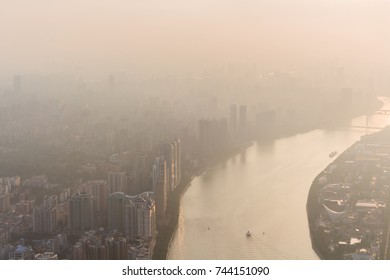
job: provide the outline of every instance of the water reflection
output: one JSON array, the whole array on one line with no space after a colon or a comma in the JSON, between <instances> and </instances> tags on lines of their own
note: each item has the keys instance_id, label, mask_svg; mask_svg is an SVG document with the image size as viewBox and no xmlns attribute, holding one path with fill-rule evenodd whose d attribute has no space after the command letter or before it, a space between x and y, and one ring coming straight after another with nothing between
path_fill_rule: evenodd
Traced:
<instances>
[{"instance_id":1,"label":"water reflection","mask_svg":"<svg viewBox=\"0 0 390 280\"><path fill-rule=\"evenodd\" d=\"M208 172L194 179L190 187L182 198L178 230L173 240L169 256L170 259L318 259L317 255L312 251L305 207L308 192L312 181L316 175L335 159L328 156L334 150L342 152L365 134L364 129L344 130L327 130L318 130L283 138L268 142L258 142L241 153L225 161ZM389 122L388 116L374 114L370 119L370 125L383 126ZM356 125L366 121L364 116L353 120L350 125ZM249 229L252 233L252 238L248 239L245 232ZM388 103L383 108L389 108Z\"/></svg>"}]
</instances>

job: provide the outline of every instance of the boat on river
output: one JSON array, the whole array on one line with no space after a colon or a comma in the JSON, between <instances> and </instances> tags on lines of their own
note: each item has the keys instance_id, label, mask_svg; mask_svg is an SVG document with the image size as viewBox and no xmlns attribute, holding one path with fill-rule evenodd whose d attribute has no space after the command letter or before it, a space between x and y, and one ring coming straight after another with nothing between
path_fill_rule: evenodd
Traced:
<instances>
[{"instance_id":1,"label":"boat on river","mask_svg":"<svg viewBox=\"0 0 390 280\"><path fill-rule=\"evenodd\" d=\"M330 158L334 157L337 153L337 151L334 151L330 153L329 156Z\"/></svg>"}]
</instances>

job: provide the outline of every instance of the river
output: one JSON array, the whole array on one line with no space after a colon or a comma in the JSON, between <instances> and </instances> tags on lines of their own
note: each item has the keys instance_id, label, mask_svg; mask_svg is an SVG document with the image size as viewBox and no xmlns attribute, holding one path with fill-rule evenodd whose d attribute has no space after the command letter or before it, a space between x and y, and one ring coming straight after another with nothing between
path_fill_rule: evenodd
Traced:
<instances>
[{"instance_id":1,"label":"river","mask_svg":"<svg viewBox=\"0 0 390 280\"><path fill-rule=\"evenodd\" d=\"M199 176L194 178L181 200L178 228L172 241L167 259L319 259L312 249L306 213L306 200L312 181L334 158L329 158L329 153L333 151L342 152L367 133L377 130L355 129L326 130L320 129L275 140L268 143L256 143L241 153L230 158ZM390 116L375 114L369 117L369 125L382 127L390 123ZM352 119L351 125L364 126L366 122L366 116ZM382 109L390 109L390 103L386 99ZM249 229L253 237L247 238L245 234Z\"/></svg>"}]
</instances>

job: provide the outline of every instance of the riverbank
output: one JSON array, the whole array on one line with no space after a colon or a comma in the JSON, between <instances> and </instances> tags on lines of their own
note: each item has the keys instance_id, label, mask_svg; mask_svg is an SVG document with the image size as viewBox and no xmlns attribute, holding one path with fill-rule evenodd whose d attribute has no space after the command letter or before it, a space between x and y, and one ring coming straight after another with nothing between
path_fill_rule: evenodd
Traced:
<instances>
[{"instance_id":1,"label":"riverbank","mask_svg":"<svg viewBox=\"0 0 390 280\"><path fill-rule=\"evenodd\" d=\"M180 204L180 200L183 195L190 186L192 181L195 176L199 176L220 162L229 158L243 151L249 147L254 143L248 142L247 144L235 149L233 149L224 156L220 158L208 161L195 169L189 170L184 170L181 181L177 188L172 192L168 195L167 210L166 214L167 218L167 225L159 227L157 236L156 243L153 255L153 259L158 260L166 260L169 251L170 245L175 235L177 229L179 216Z\"/></svg>"},{"instance_id":2,"label":"riverbank","mask_svg":"<svg viewBox=\"0 0 390 280\"><path fill-rule=\"evenodd\" d=\"M222 157L208 162L203 164L196 170L187 170L188 174L189 181L185 182L185 184L178 189L179 193L174 194L173 196L169 198L169 208L172 200L172 205L176 205L175 207L171 208L169 216L174 218L168 220L170 221L169 225L159 230L159 235L162 235L158 239L153 259L166 259L170 244L175 235L178 223L179 212L180 206L180 197L184 194L186 190L190 185L193 177L201 175L203 172L208 170L217 164L223 161L244 150L252 144L244 146L240 149L236 149L227 153ZM318 125L318 127L307 127L302 130L302 129L294 131L284 131L284 133L277 133L277 135L272 135L273 140L280 138L285 137L299 133L304 133L309 131L315 129L322 127L322 125ZM360 112L354 112L354 116L355 115L363 114ZM380 107L380 102L374 107ZM271 138L266 138L267 141L271 140Z\"/></svg>"},{"instance_id":3,"label":"riverbank","mask_svg":"<svg viewBox=\"0 0 390 280\"><path fill-rule=\"evenodd\" d=\"M321 259L384 259L388 258L386 253L389 241L389 209L390 197L388 193L388 186L390 182L390 178L387 174L390 148L388 140L390 135L390 131L388 128L378 132L364 136L346 150L315 178L310 188L306 208L309 225L312 248ZM331 201L342 201L341 205L332 204Z\"/></svg>"},{"instance_id":4,"label":"riverbank","mask_svg":"<svg viewBox=\"0 0 390 280\"><path fill-rule=\"evenodd\" d=\"M181 182L178 186L168 197L167 212L166 211L167 219L167 225L158 227L158 232L157 236L156 243L153 254L153 259L158 260L165 260L167 255L169 246L176 230L179 216L180 203L180 199L182 195L191 183L193 176L191 176L187 173L183 173Z\"/></svg>"}]
</instances>

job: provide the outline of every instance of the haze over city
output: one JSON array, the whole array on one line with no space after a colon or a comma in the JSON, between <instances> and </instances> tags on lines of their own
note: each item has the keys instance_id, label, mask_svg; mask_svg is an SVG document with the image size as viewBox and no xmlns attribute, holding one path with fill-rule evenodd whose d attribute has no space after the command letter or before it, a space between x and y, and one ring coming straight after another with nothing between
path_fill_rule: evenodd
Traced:
<instances>
[{"instance_id":1,"label":"haze over city","mask_svg":"<svg viewBox=\"0 0 390 280\"><path fill-rule=\"evenodd\" d=\"M386 203L388 199L387 172L389 150L385 128L389 123L390 57L389 2L377 0L197 0L140 1L136 0L35 0L0 0L0 259L387 259L390 241Z\"/></svg>"},{"instance_id":2,"label":"haze over city","mask_svg":"<svg viewBox=\"0 0 390 280\"><path fill-rule=\"evenodd\" d=\"M68 70L73 73L89 73L124 70L137 72L139 66L145 72L166 71L178 74L199 70L227 63L257 63L259 69L291 71L316 68L320 64L336 64L370 73L384 70L388 73L389 60L386 55L389 47L388 14L390 7L388 1L349 0L327 1L321 0L313 1L303 0L293 1L245 0L181 1L173 0L161 2L145 1L108 1L104 0L60 1L39 0L34 2L23 0L3 0L0 4L0 31L2 35L1 54L2 74L12 72L43 73Z\"/></svg>"}]
</instances>

